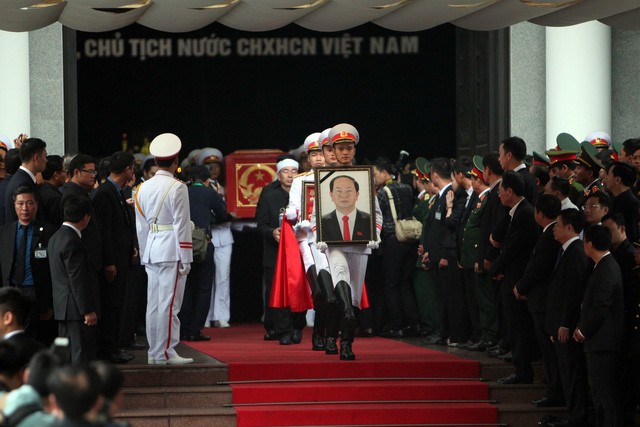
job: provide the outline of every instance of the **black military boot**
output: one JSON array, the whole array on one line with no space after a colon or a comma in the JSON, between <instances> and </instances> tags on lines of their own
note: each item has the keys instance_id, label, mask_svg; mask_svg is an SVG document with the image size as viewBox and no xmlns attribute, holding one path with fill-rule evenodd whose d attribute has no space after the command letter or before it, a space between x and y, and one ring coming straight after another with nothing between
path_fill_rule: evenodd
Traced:
<instances>
[{"instance_id":1,"label":"black military boot","mask_svg":"<svg viewBox=\"0 0 640 427\"><path fill-rule=\"evenodd\" d=\"M328 270L321 270L318 275L318 282L320 286L323 301L321 317L325 328L325 354L332 355L338 354L337 341L339 326L339 308L337 299L334 291L332 279Z\"/></svg>"},{"instance_id":2,"label":"black military boot","mask_svg":"<svg viewBox=\"0 0 640 427\"><path fill-rule=\"evenodd\" d=\"M351 290L348 284L344 281L339 281L334 289L340 310L341 335L340 348L340 360L355 360L355 355L352 350L352 344L354 339L357 322L352 304Z\"/></svg>"},{"instance_id":3,"label":"black military boot","mask_svg":"<svg viewBox=\"0 0 640 427\"><path fill-rule=\"evenodd\" d=\"M318 283L319 279L317 275L315 265L311 265L307 271L307 278L309 283L313 301L315 313L315 317L312 338L312 350L319 351L325 351L325 328L323 314L324 299Z\"/></svg>"}]
</instances>

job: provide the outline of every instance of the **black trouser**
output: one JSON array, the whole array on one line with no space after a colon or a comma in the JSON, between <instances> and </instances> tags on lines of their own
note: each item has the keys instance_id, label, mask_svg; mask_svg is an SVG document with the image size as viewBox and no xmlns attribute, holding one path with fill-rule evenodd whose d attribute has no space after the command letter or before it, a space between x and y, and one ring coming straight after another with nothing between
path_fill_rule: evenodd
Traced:
<instances>
[{"instance_id":1,"label":"black trouser","mask_svg":"<svg viewBox=\"0 0 640 427\"><path fill-rule=\"evenodd\" d=\"M605 351L601 352L586 352L586 362L588 374L588 379L596 416L596 427L618 427L623 425L622 397L621 388L620 367L622 359L619 352L612 352Z\"/></svg>"},{"instance_id":2,"label":"black trouser","mask_svg":"<svg viewBox=\"0 0 640 427\"><path fill-rule=\"evenodd\" d=\"M41 320L37 300L37 295L36 285L32 285L30 286L18 286L19 291L27 301L29 305L29 309L27 317L27 321L25 331L27 335L41 342L47 346L51 345L58 333L57 326L52 316L49 320ZM51 315L53 316L53 311L51 311Z\"/></svg>"},{"instance_id":3,"label":"black trouser","mask_svg":"<svg viewBox=\"0 0 640 427\"><path fill-rule=\"evenodd\" d=\"M98 322L99 338L98 344L100 353L103 357L115 352L121 347L120 334L121 334L126 292L128 281L129 266L117 264L117 272L114 281L110 282L105 282L104 273L100 271L100 287L101 317Z\"/></svg>"},{"instance_id":4,"label":"black trouser","mask_svg":"<svg viewBox=\"0 0 640 427\"><path fill-rule=\"evenodd\" d=\"M122 312L121 313L121 327L118 341L120 347L127 347L135 343L135 335L137 327L139 323L139 318L138 311L140 306L146 307L146 272L143 274L140 273L140 266L136 265L129 268L129 271ZM141 269L144 273L144 268Z\"/></svg>"},{"instance_id":5,"label":"black trouser","mask_svg":"<svg viewBox=\"0 0 640 427\"><path fill-rule=\"evenodd\" d=\"M556 339L554 343L554 346L558 361L558 365L568 413L568 419L571 426L582 426L586 425L587 419L587 402L588 398L587 377L587 373L585 357L583 350L583 345L576 342L570 337L567 343L563 344Z\"/></svg>"},{"instance_id":6,"label":"black trouser","mask_svg":"<svg viewBox=\"0 0 640 427\"><path fill-rule=\"evenodd\" d=\"M518 301L512 292L513 286L503 283L501 284L502 292L502 299L508 333L511 344L511 350L513 354L513 363L516 371L516 375L525 379L533 379L533 374L532 359L536 349L535 336L535 332L532 318L525 301Z\"/></svg>"},{"instance_id":7,"label":"black trouser","mask_svg":"<svg viewBox=\"0 0 640 427\"><path fill-rule=\"evenodd\" d=\"M466 297L464 287L462 283L459 270L455 256L447 257L448 262L448 266L442 269L436 264L431 263L436 275L437 284L442 293L443 299L442 315L441 322L443 329L443 338L449 337L450 342L463 343L467 341L469 337L469 330L468 311L466 305Z\"/></svg>"},{"instance_id":8,"label":"black trouser","mask_svg":"<svg viewBox=\"0 0 640 427\"><path fill-rule=\"evenodd\" d=\"M561 379L558 366L558 360L555 351L554 345L545 329L546 312L531 312L535 329L536 337L547 375L546 397L550 399L563 399L563 392Z\"/></svg>"},{"instance_id":9,"label":"black trouser","mask_svg":"<svg viewBox=\"0 0 640 427\"><path fill-rule=\"evenodd\" d=\"M298 329L302 330L306 324L306 311L300 312L291 312L289 308L275 308L269 307L269 301L275 272L275 268L271 267L263 267L265 287L265 294L264 296L265 306L264 327L267 332L274 332L279 336L293 333L293 329Z\"/></svg>"},{"instance_id":10,"label":"black trouser","mask_svg":"<svg viewBox=\"0 0 640 427\"><path fill-rule=\"evenodd\" d=\"M97 327L84 325L84 320L71 320L59 321L59 336L69 338L69 346L70 362L74 364L85 364L95 359L97 343L96 336Z\"/></svg>"},{"instance_id":11,"label":"black trouser","mask_svg":"<svg viewBox=\"0 0 640 427\"><path fill-rule=\"evenodd\" d=\"M181 323L181 334L188 336L195 336L199 335L201 330L204 326L211 302L211 297L215 267L213 257L214 249L213 245L209 242L204 262L191 263L191 269L187 277L182 306L180 310L179 316Z\"/></svg>"},{"instance_id":12,"label":"black trouser","mask_svg":"<svg viewBox=\"0 0 640 427\"><path fill-rule=\"evenodd\" d=\"M462 271L462 275L466 298L470 330L470 340L474 342L480 341L482 334L479 311L477 287L474 269L472 268L464 268Z\"/></svg>"},{"instance_id":13,"label":"black trouser","mask_svg":"<svg viewBox=\"0 0 640 427\"><path fill-rule=\"evenodd\" d=\"M384 296L388 317L387 322L390 329L397 330L410 325L417 325L419 321L416 299L414 292L412 280L412 272L415 259L416 248L414 244L406 244L398 241L395 235L385 236L382 242L382 259L384 275Z\"/></svg>"}]
</instances>

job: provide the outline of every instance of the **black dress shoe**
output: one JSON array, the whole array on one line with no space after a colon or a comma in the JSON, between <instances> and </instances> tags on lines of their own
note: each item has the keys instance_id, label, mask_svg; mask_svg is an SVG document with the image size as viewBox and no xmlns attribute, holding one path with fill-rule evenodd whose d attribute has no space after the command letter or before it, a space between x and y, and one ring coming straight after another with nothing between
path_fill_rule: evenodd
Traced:
<instances>
[{"instance_id":1,"label":"black dress shoe","mask_svg":"<svg viewBox=\"0 0 640 427\"><path fill-rule=\"evenodd\" d=\"M312 337L312 350L317 351L324 351L325 349L325 337L324 337L319 334L313 334Z\"/></svg>"},{"instance_id":2,"label":"black dress shoe","mask_svg":"<svg viewBox=\"0 0 640 427\"><path fill-rule=\"evenodd\" d=\"M468 346L467 349L467 350L472 351L485 351L488 345L488 343L480 341L481 342L478 342Z\"/></svg>"},{"instance_id":3,"label":"black dress shoe","mask_svg":"<svg viewBox=\"0 0 640 427\"><path fill-rule=\"evenodd\" d=\"M549 423L554 423L562 420L562 418L556 415L548 415L550 414L542 416L538 422L538 424L544 427L548 427Z\"/></svg>"},{"instance_id":4,"label":"black dress shoe","mask_svg":"<svg viewBox=\"0 0 640 427\"><path fill-rule=\"evenodd\" d=\"M536 400L532 400L531 403L536 407L564 407L565 403L564 399L554 398L543 397L543 398Z\"/></svg>"},{"instance_id":5,"label":"black dress shoe","mask_svg":"<svg viewBox=\"0 0 640 427\"><path fill-rule=\"evenodd\" d=\"M268 331L264 336L264 340L267 341L274 341L279 340L280 336L274 331Z\"/></svg>"},{"instance_id":6,"label":"black dress shoe","mask_svg":"<svg viewBox=\"0 0 640 427\"><path fill-rule=\"evenodd\" d=\"M127 349L132 350L143 350L149 348L146 345L137 343L134 342L134 343L126 347Z\"/></svg>"},{"instance_id":7,"label":"black dress shoe","mask_svg":"<svg viewBox=\"0 0 640 427\"><path fill-rule=\"evenodd\" d=\"M530 384L534 381L533 380L532 378L527 378L521 377L515 374L510 375L510 376L502 378L497 381L500 384L510 385L515 384Z\"/></svg>"},{"instance_id":8,"label":"black dress shoe","mask_svg":"<svg viewBox=\"0 0 640 427\"><path fill-rule=\"evenodd\" d=\"M352 346L350 342L341 342L340 345L340 360L355 360L355 355L352 350Z\"/></svg>"},{"instance_id":9,"label":"black dress shoe","mask_svg":"<svg viewBox=\"0 0 640 427\"><path fill-rule=\"evenodd\" d=\"M398 329L394 330L395 329L389 329L381 332L380 336L388 338L401 338L405 336L403 331L402 329Z\"/></svg>"},{"instance_id":10,"label":"black dress shoe","mask_svg":"<svg viewBox=\"0 0 640 427\"><path fill-rule=\"evenodd\" d=\"M282 345L290 345L293 343L291 334L283 334L279 339L279 344Z\"/></svg>"},{"instance_id":11,"label":"black dress shoe","mask_svg":"<svg viewBox=\"0 0 640 427\"><path fill-rule=\"evenodd\" d=\"M211 340L211 336L205 335L200 332L196 335L192 335L187 337L186 340L189 341L196 342L203 341L207 341Z\"/></svg>"},{"instance_id":12,"label":"black dress shoe","mask_svg":"<svg viewBox=\"0 0 640 427\"><path fill-rule=\"evenodd\" d=\"M405 327L402 331L405 337L411 337L420 336L420 328L419 324L413 324L415 325L410 325Z\"/></svg>"},{"instance_id":13,"label":"black dress shoe","mask_svg":"<svg viewBox=\"0 0 640 427\"><path fill-rule=\"evenodd\" d=\"M302 330L296 329L294 329L292 335L291 340L293 344L300 344L302 340Z\"/></svg>"},{"instance_id":14,"label":"black dress shoe","mask_svg":"<svg viewBox=\"0 0 640 427\"><path fill-rule=\"evenodd\" d=\"M337 348L336 339L335 337L327 337L325 343L325 353L328 355L335 355L339 353Z\"/></svg>"},{"instance_id":15,"label":"black dress shoe","mask_svg":"<svg viewBox=\"0 0 640 427\"><path fill-rule=\"evenodd\" d=\"M446 340L440 336L438 335L434 335L424 340L424 343L428 345L442 345L446 344Z\"/></svg>"},{"instance_id":16,"label":"black dress shoe","mask_svg":"<svg viewBox=\"0 0 640 427\"><path fill-rule=\"evenodd\" d=\"M500 347L497 348L493 350L487 350L487 355L491 357L498 357L504 355L508 353L508 351Z\"/></svg>"}]
</instances>

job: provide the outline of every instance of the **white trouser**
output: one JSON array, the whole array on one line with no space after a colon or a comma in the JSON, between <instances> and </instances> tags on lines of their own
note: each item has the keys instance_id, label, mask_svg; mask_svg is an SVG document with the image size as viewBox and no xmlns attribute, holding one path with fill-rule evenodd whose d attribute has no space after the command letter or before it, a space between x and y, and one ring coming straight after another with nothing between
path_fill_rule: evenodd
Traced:
<instances>
[{"instance_id":1,"label":"white trouser","mask_svg":"<svg viewBox=\"0 0 640 427\"><path fill-rule=\"evenodd\" d=\"M156 360L165 360L176 355L175 346L180 342L180 322L178 316L183 300L186 278L178 273L178 261L146 264L145 268L148 276L148 294L146 318L146 333L150 348L147 356Z\"/></svg>"},{"instance_id":2,"label":"white trouser","mask_svg":"<svg viewBox=\"0 0 640 427\"><path fill-rule=\"evenodd\" d=\"M230 272L233 244L229 244L223 246L215 247L214 252L215 274L214 278L213 291L211 295L211 302L209 312L207 318L211 321L224 321L228 322L230 319Z\"/></svg>"},{"instance_id":3,"label":"white trouser","mask_svg":"<svg viewBox=\"0 0 640 427\"><path fill-rule=\"evenodd\" d=\"M334 286L340 281L344 281L350 285L352 296L352 305L356 307L360 307L363 286L365 278L368 254L354 252L345 252L338 247L333 246L326 249L325 253L327 257Z\"/></svg>"}]
</instances>

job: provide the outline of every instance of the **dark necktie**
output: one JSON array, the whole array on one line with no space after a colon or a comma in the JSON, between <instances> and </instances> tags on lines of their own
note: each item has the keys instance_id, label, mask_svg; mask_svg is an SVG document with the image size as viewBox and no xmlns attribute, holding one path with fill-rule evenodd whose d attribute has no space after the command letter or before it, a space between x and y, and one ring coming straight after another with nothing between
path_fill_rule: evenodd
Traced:
<instances>
[{"instance_id":1,"label":"dark necktie","mask_svg":"<svg viewBox=\"0 0 640 427\"><path fill-rule=\"evenodd\" d=\"M564 248L563 250L562 247L558 253L558 254L554 268L554 272L556 270L561 260L562 256L564 252Z\"/></svg>"},{"instance_id":2,"label":"dark necktie","mask_svg":"<svg viewBox=\"0 0 640 427\"><path fill-rule=\"evenodd\" d=\"M22 285L25 275L25 270L27 246L28 229L28 225L22 225L21 223L20 228L22 231L22 235L20 240L16 257L15 265L14 276L15 285L18 286Z\"/></svg>"},{"instance_id":3,"label":"dark necktie","mask_svg":"<svg viewBox=\"0 0 640 427\"><path fill-rule=\"evenodd\" d=\"M351 239L349 225L349 218L346 214L342 217L343 223L343 227L344 231L343 232L343 236L345 241L350 241Z\"/></svg>"}]
</instances>

